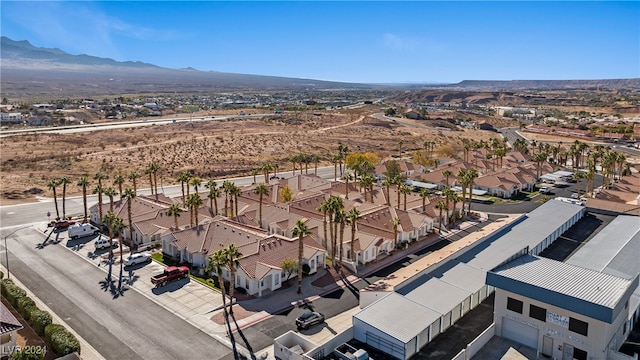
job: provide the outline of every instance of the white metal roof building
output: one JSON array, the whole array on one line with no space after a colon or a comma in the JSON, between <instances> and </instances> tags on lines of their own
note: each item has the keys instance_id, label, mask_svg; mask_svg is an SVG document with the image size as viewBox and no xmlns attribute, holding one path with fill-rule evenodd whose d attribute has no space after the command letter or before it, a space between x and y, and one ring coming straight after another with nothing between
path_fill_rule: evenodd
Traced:
<instances>
[{"instance_id":1,"label":"white metal roof building","mask_svg":"<svg viewBox=\"0 0 640 360\"><path fill-rule=\"evenodd\" d=\"M495 287L494 319L497 335L513 340L538 350L544 357L583 360L609 358L609 351L615 352L628 333L627 323L629 302L631 295L638 286L638 275L631 279L619 277L594 270L553 260L530 255L524 255L487 273L487 284Z\"/></svg>"},{"instance_id":2,"label":"white metal roof building","mask_svg":"<svg viewBox=\"0 0 640 360\"><path fill-rule=\"evenodd\" d=\"M527 253L537 254L542 251L583 216L585 207L554 201L549 201L525 216L518 222L500 230L485 240L467 249L457 258L441 264L429 273L421 273L396 287L394 296L404 297L428 309L438 316L413 321L423 327L421 331L413 331L422 335L413 342L418 345L417 351L461 317L480 303L494 290L485 284L486 272L502 264ZM371 337L364 336L364 331L360 331L358 327L369 328L368 322L381 323L386 322L380 319L398 319L409 310L401 306L388 306L386 302L375 301L354 316L354 333L359 341L368 342ZM384 339L385 329L392 325L374 327L380 330L376 335ZM404 359L413 354L413 348L405 346ZM387 341L395 341L396 336L390 332ZM367 317L359 317L366 311ZM393 355L401 354L396 351Z\"/></svg>"}]
</instances>

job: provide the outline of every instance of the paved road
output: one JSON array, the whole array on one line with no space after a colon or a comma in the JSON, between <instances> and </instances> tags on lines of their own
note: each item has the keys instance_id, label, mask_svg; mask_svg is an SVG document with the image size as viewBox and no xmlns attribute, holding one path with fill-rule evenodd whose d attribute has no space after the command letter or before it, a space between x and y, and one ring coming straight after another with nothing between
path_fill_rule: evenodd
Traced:
<instances>
[{"instance_id":1,"label":"paved road","mask_svg":"<svg viewBox=\"0 0 640 360\"><path fill-rule=\"evenodd\" d=\"M127 291L121 296L114 296L104 285L105 273L90 263L60 246L51 244L40 249L36 246L44 240L43 234L31 228L19 231L8 239L10 273L16 277L102 355L107 359L220 359L230 354L231 350L214 340L208 335L179 318L135 291ZM5 263L4 244L1 258ZM8 236L4 230L1 235Z\"/></svg>"}]
</instances>

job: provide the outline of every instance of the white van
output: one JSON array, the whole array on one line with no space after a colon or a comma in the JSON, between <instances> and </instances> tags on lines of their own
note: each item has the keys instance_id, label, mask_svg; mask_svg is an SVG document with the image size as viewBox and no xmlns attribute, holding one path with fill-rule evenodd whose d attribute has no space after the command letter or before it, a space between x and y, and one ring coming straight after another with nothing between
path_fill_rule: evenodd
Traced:
<instances>
[{"instance_id":1,"label":"white van","mask_svg":"<svg viewBox=\"0 0 640 360\"><path fill-rule=\"evenodd\" d=\"M78 239L76 238L92 235L96 235L100 232L98 228L90 224L86 223L78 224L71 225L68 229L68 235L70 239Z\"/></svg>"}]
</instances>

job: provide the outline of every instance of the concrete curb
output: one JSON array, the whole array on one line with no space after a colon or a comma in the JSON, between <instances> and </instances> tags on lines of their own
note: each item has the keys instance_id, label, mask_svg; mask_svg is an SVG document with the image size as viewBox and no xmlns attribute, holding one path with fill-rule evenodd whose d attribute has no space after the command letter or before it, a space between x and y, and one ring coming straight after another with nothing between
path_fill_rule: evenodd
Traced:
<instances>
[{"instance_id":1,"label":"concrete curb","mask_svg":"<svg viewBox=\"0 0 640 360\"><path fill-rule=\"evenodd\" d=\"M33 299L36 304L41 310L45 310L51 314L53 323L64 325L66 329L76 337L80 343L81 347L81 358L84 360L105 360L105 358L78 334L74 330L74 329L67 324L41 300L37 297L23 284L19 280L15 275L11 274L10 279L17 285L24 290L31 299ZM0 268L6 273L6 268L0 264Z\"/></svg>"}]
</instances>

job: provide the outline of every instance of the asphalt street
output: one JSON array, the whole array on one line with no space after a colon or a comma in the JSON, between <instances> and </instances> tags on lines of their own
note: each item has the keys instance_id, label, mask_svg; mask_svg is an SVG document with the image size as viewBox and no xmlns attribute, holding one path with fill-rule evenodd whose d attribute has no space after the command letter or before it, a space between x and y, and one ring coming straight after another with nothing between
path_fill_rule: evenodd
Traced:
<instances>
[{"instance_id":1,"label":"asphalt street","mask_svg":"<svg viewBox=\"0 0 640 360\"><path fill-rule=\"evenodd\" d=\"M63 247L50 242L42 248L37 248L46 237L35 229L25 229L6 239L9 250L9 268L12 276L17 276L23 284L45 303L106 359L220 359L231 353L229 349L198 329L133 290L125 291L122 295L112 292L105 281L105 273L89 262L71 253ZM118 275L118 267L114 267L114 275Z\"/></svg>"}]
</instances>

